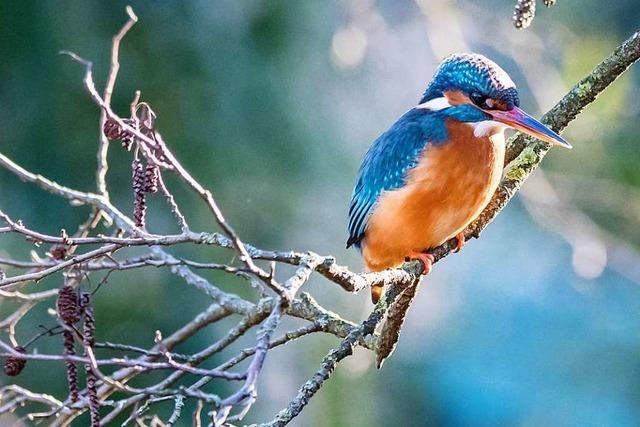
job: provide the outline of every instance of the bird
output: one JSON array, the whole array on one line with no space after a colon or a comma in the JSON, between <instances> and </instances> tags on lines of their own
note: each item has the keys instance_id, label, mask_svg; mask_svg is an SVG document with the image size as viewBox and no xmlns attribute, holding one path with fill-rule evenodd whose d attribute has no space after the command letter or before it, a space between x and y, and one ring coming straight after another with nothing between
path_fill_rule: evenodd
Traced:
<instances>
[{"instance_id":1,"label":"bird","mask_svg":"<svg viewBox=\"0 0 640 427\"><path fill-rule=\"evenodd\" d=\"M518 92L512 79L499 65L482 55L474 53L457 53L443 59L419 101L374 141L364 156L358 172L349 207L347 249L352 246L360 250L367 271L379 271L400 266L406 260L420 260L423 265L422 274L429 274L435 259L429 251L452 238L457 237L457 252L465 243L463 231L486 207L500 182L505 156L505 130L511 128L553 145L572 148L566 140L521 109ZM383 288L375 285L370 291L375 304L382 295Z\"/></svg>"}]
</instances>

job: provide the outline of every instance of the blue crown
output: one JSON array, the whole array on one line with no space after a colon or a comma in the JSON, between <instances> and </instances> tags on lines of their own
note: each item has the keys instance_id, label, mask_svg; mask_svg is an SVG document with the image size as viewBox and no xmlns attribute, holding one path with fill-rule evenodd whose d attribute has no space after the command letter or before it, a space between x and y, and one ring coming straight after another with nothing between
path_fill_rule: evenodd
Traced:
<instances>
[{"instance_id":1,"label":"blue crown","mask_svg":"<svg viewBox=\"0 0 640 427\"><path fill-rule=\"evenodd\" d=\"M421 103L443 96L443 92L449 90L456 90L464 92L469 95L476 93L491 98L503 100L509 104L519 106L519 99L515 85L507 73L497 64L480 54L469 53L451 54L442 61L426 90L420 102Z\"/></svg>"}]
</instances>

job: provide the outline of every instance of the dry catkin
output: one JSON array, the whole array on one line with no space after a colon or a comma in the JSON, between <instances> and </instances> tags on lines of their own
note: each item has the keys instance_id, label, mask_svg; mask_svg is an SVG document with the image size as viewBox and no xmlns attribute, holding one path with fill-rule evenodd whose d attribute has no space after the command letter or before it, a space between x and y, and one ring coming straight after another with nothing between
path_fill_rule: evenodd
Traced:
<instances>
[{"instance_id":1,"label":"dry catkin","mask_svg":"<svg viewBox=\"0 0 640 427\"><path fill-rule=\"evenodd\" d=\"M83 292L80 297L80 304L82 311L82 313L84 320L83 338L85 347L93 347L95 343L95 319L92 306L91 305L91 297L89 292Z\"/></svg>"},{"instance_id":2,"label":"dry catkin","mask_svg":"<svg viewBox=\"0 0 640 427\"><path fill-rule=\"evenodd\" d=\"M146 207L145 193L146 187L145 170L142 163L139 159L135 159L132 163L132 185L134 196L134 210L133 214L136 227L145 227L146 212L147 206Z\"/></svg>"},{"instance_id":3,"label":"dry catkin","mask_svg":"<svg viewBox=\"0 0 640 427\"><path fill-rule=\"evenodd\" d=\"M527 28L531 23L535 15L535 7L536 5L535 0L518 0L514 11L513 18L515 27L519 29Z\"/></svg>"},{"instance_id":4,"label":"dry catkin","mask_svg":"<svg viewBox=\"0 0 640 427\"><path fill-rule=\"evenodd\" d=\"M72 361L66 359L65 364L67 372L67 378L69 393L69 398L71 402L77 402L79 397L78 378L78 374L76 364ZM64 354L67 356L75 356L76 354L74 344L74 339L73 332L66 330L63 333L63 338Z\"/></svg>"},{"instance_id":5,"label":"dry catkin","mask_svg":"<svg viewBox=\"0 0 640 427\"><path fill-rule=\"evenodd\" d=\"M159 170L158 166L151 164L147 164L145 170L145 191L149 193L156 193L158 190L159 174Z\"/></svg>"},{"instance_id":6,"label":"dry catkin","mask_svg":"<svg viewBox=\"0 0 640 427\"><path fill-rule=\"evenodd\" d=\"M87 364L85 365L86 373L86 381L87 393L89 401L90 411L90 427L99 427L100 423L100 419L99 408L100 407L99 400L97 393L97 378L95 374L92 369L91 365Z\"/></svg>"},{"instance_id":7,"label":"dry catkin","mask_svg":"<svg viewBox=\"0 0 640 427\"><path fill-rule=\"evenodd\" d=\"M60 318L69 328L79 321L81 315L78 297L76 289L69 285L65 285L58 291L57 306L57 311ZM66 359L65 363L67 371L67 379L69 391L69 397L72 402L78 401L78 377L77 368L74 362ZM64 354L68 356L75 356L74 337L73 332L67 329L63 333L63 338Z\"/></svg>"},{"instance_id":8,"label":"dry catkin","mask_svg":"<svg viewBox=\"0 0 640 427\"><path fill-rule=\"evenodd\" d=\"M99 427L100 423L100 416L99 412L100 404L97 392L97 377L90 363L85 363L87 396L89 400L90 414L90 423L91 427ZM83 292L80 297L80 304L84 321L83 336L83 344L85 348L93 348L95 341L95 319L91 302L91 294L87 292ZM87 357L87 353L85 350L85 357Z\"/></svg>"},{"instance_id":9,"label":"dry catkin","mask_svg":"<svg viewBox=\"0 0 640 427\"><path fill-rule=\"evenodd\" d=\"M75 324L80 318L80 309L78 303L78 298L76 290L71 286L65 285L58 291L57 308L58 314L61 320L69 325Z\"/></svg>"}]
</instances>

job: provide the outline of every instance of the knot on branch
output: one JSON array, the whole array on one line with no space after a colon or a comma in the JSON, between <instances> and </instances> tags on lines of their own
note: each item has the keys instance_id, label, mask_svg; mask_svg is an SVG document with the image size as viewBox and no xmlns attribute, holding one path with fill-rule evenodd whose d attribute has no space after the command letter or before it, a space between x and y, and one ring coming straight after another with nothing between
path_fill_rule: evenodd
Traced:
<instances>
[{"instance_id":1,"label":"knot on branch","mask_svg":"<svg viewBox=\"0 0 640 427\"><path fill-rule=\"evenodd\" d=\"M68 247L64 245L53 245L49 253L54 260L64 260L66 256L68 251Z\"/></svg>"},{"instance_id":2,"label":"knot on branch","mask_svg":"<svg viewBox=\"0 0 640 427\"><path fill-rule=\"evenodd\" d=\"M73 245L73 240L70 238L65 229L62 229L60 237L62 238L62 243L58 244L52 246L49 254L52 259L60 261L65 259L69 251Z\"/></svg>"}]
</instances>

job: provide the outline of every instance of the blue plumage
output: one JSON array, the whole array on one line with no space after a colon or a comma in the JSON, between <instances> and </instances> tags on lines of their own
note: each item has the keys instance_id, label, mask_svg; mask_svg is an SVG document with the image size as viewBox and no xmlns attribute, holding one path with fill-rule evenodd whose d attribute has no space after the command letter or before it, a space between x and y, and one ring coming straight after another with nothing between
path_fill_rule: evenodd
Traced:
<instances>
[{"instance_id":1,"label":"blue plumage","mask_svg":"<svg viewBox=\"0 0 640 427\"><path fill-rule=\"evenodd\" d=\"M518 94L512 81L506 73L494 63L481 55L473 54L454 54L446 58L440 65L433 80L429 84L420 102L422 103L435 98L443 96L443 92L452 88L462 91L468 94L477 93L490 98L499 98L512 105L519 106Z\"/></svg>"},{"instance_id":2,"label":"blue plumage","mask_svg":"<svg viewBox=\"0 0 640 427\"><path fill-rule=\"evenodd\" d=\"M431 111L427 109L413 108L406 113L388 130L375 141L366 153L360 168L350 204L348 228L349 232L347 247L354 245L358 248L366 229L368 218L382 192L397 189L403 186L408 172L415 167L422 152L428 143L437 144L446 141L448 137L445 119L450 117L462 122L470 122L487 119L487 115L475 108L467 105L463 105L438 111Z\"/></svg>"},{"instance_id":3,"label":"blue plumage","mask_svg":"<svg viewBox=\"0 0 640 427\"><path fill-rule=\"evenodd\" d=\"M428 144L444 143L448 138L445 119L450 118L462 122L478 122L491 119L490 115L469 103L450 107L437 111L417 107L408 111L388 130L375 141L367 152L360 168L350 204L349 215L347 248L354 244L360 250L360 243L364 236L368 220L382 192L400 188L404 185L407 174L417 163L422 152ZM491 96L502 99L509 108L519 104L516 90L509 76L493 63L480 55L470 54L456 54L449 57L443 61L425 92L420 103L444 96L445 91L453 89L472 95L479 94L485 97Z\"/></svg>"},{"instance_id":4,"label":"blue plumage","mask_svg":"<svg viewBox=\"0 0 640 427\"><path fill-rule=\"evenodd\" d=\"M445 118L455 116L461 121L476 121L481 113L478 109L461 106L433 112L426 109L414 108L405 113L394 125L377 139L368 150L361 165L351 201L349 212L349 236L347 247L354 245L359 248L359 243L364 235L368 218L382 192L397 189L404 185L408 171L415 167L422 152L428 143L437 144L448 139Z\"/></svg>"},{"instance_id":5,"label":"blue plumage","mask_svg":"<svg viewBox=\"0 0 640 427\"><path fill-rule=\"evenodd\" d=\"M504 132L506 128L513 128L552 144L570 148L570 144L553 131L519 108L518 92L512 80L497 64L478 54L454 54L443 60L424 93L419 104L400 117L392 127L375 140L363 159L350 203L347 248L353 245L361 251L366 270L379 271L400 266L406 259L420 260L423 266L422 273L428 274L436 258L429 251L453 237L457 238L457 250L461 250L465 240L464 230L486 207L498 187L504 163L505 141ZM375 304L383 294L382 286L371 286L372 299Z\"/></svg>"}]
</instances>

